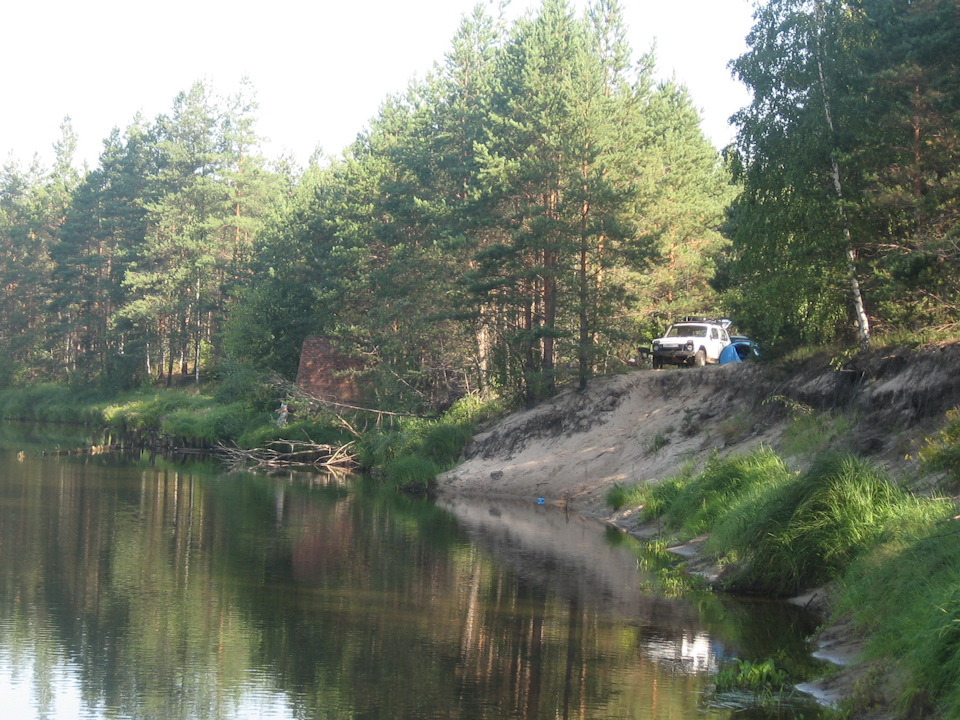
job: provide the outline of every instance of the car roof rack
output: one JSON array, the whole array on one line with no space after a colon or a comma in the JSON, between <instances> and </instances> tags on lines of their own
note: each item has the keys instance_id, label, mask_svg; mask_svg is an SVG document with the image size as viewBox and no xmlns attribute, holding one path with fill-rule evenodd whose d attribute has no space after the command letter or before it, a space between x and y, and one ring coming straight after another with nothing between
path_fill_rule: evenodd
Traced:
<instances>
[{"instance_id":1,"label":"car roof rack","mask_svg":"<svg viewBox=\"0 0 960 720\"><path fill-rule=\"evenodd\" d=\"M713 318L706 316L685 316L680 322L704 322L718 324L722 326L726 331L732 324L732 320L725 318Z\"/></svg>"}]
</instances>

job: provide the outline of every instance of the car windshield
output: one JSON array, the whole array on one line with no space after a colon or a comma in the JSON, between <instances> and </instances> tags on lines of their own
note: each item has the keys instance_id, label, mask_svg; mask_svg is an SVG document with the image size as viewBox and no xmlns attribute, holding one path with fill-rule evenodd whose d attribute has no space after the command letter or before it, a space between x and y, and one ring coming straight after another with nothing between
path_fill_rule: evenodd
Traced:
<instances>
[{"instance_id":1,"label":"car windshield","mask_svg":"<svg viewBox=\"0 0 960 720\"><path fill-rule=\"evenodd\" d=\"M703 325L672 325L668 331L665 337L707 337L707 326Z\"/></svg>"}]
</instances>

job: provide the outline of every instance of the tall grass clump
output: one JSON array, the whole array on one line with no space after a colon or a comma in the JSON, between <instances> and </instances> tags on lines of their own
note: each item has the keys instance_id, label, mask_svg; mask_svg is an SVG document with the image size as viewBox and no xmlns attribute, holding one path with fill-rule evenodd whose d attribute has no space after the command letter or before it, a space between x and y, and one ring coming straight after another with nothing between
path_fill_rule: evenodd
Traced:
<instances>
[{"instance_id":1,"label":"tall grass clump","mask_svg":"<svg viewBox=\"0 0 960 720\"><path fill-rule=\"evenodd\" d=\"M749 498L738 517L740 533L733 531L733 518L728 518L721 527L721 534L741 560L740 571L730 581L735 589L775 595L789 594L839 578L854 559L875 545L915 501L891 482L884 471L865 460L850 455L830 453L817 459L806 473L772 484L766 493Z\"/></svg>"},{"instance_id":2,"label":"tall grass clump","mask_svg":"<svg viewBox=\"0 0 960 720\"><path fill-rule=\"evenodd\" d=\"M753 452L724 459L713 457L701 473L685 484L677 491L666 510L666 514L671 524L693 535L708 531L724 516L733 511L756 488L771 484L790 474L782 460L771 449L761 448Z\"/></svg>"},{"instance_id":3,"label":"tall grass clump","mask_svg":"<svg viewBox=\"0 0 960 720\"><path fill-rule=\"evenodd\" d=\"M944 425L933 437L928 439L926 444L920 453L921 462L928 469L934 471L945 471L955 483L960 483L960 408L954 408L947 412Z\"/></svg>"},{"instance_id":4,"label":"tall grass clump","mask_svg":"<svg viewBox=\"0 0 960 720\"><path fill-rule=\"evenodd\" d=\"M837 612L850 615L870 637L867 653L869 657L891 659L907 676L899 699L900 709L904 716L918 716L925 712L931 717L960 718L960 533L951 520L956 511L952 502L922 499L904 511L895 524L897 531L853 562L845 577Z\"/></svg>"},{"instance_id":5,"label":"tall grass clump","mask_svg":"<svg viewBox=\"0 0 960 720\"><path fill-rule=\"evenodd\" d=\"M477 396L468 395L457 402L438 419L405 418L386 428L379 427L365 433L358 444L358 459L362 468L381 468L386 481L408 490L417 489L426 491L439 473L454 466L462 458L463 449L472 437L476 423L489 419L502 411L502 405L496 400L487 403Z\"/></svg>"},{"instance_id":6,"label":"tall grass clump","mask_svg":"<svg viewBox=\"0 0 960 720\"><path fill-rule=\"evenodd\" d=\"M388 486L414 494L426 493L436 476L442 469L430 459L414 455L406 455L387 462L383 468L383 477Z\"/></svg>"},{"instance_id":7,"label":"tall grass clump","mask_svg":"<svg viewBox=\"0 0 960 720\"><path fill-rule=\"evenodd\" d=\"M680 491L690 480L690 474L682 472L658 482L643 482L632 485L625 485L616 484L606 493L605 500L608 506L615 510L627 507L632 509L641 508L640 518L645 521L661 518L665 514Z\"/></svg>"},{"instance_id":8,"label":"tall grass clump","mask_svg":"<svg viewBox=\"0 0 960 720\"><path fill-rule=\"evenodd\" d=\"M625 485L615 483L607 492L605 498L606 504L615 511L625 507L635 508L644 505L645 500L649 493L649 486L645 484Z\"/></svg>"},{"instance_id":9,"label":"tall grass clump","mask_svg":"<svg viewBox=\"0 0 960 720\"><path fill-rule=\"evenodd\" d=\"M781 450L786 456L805 457L824 452L831 449L836 450L844 438L848 437L852 426L851 420L843 415L830 412L817 412L798 406L794 411L794 418L784 431L781 443Z\"/></svg>"}]
</instances>

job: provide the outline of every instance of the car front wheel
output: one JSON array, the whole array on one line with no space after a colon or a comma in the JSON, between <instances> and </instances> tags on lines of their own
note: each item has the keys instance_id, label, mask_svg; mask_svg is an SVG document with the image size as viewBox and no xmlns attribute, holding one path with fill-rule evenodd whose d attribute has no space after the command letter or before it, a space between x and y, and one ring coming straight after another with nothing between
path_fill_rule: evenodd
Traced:
<instances>
[{"instance_id":1,"label":"car front wheel","mask_svg":"<svg viewBox=\"0 0 960 720\"><path fill-rule=\"evenodd\" d=\"M699 367L703 367L706 363L706 355L704 350L701 349L696 352L694 356L693 361L694 366Z\"/></svg>"}]
</instances>

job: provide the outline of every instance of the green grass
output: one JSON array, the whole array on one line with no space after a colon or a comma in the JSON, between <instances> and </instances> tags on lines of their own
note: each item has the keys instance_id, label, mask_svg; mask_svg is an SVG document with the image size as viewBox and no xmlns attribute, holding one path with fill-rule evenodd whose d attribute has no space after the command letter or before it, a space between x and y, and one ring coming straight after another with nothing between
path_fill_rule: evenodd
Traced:
<instances>
[{"instance_id":1,"label":"green grass","mask_svg":"<svg viewBox=\"0 0 960 720\"><path fill-rule=\"evenodd\" d=\"M198 446L212 446L220 442L236 442L243 447L259 447L272 440L285 438L335 444L347 442L350 438L327 416L307 417L278 429L275 414L251 401L253 390L245 396L238 392L234 401L228 402L218 388L205 387L145 389L118 394L84 390L80 391L57 385L42 385L26 388L8 389L0 392L0 416L10 419L27 419L49 422L78 423L115 429L121 432L152 432L181 439Z\"/></svg>"},{"instance_id":2,"label":"green grass","mask_svg":"<svg viewBox=\"0 0 960 720\"><path fill-rule=\"evenodd\" d=\"M960 483L960 408L955 408L947 412L943 426L932 438L928 438L925 445L920 452L920 459L926 469L934 471L945 471L952 479L954 483Z\"/></svg>"},{"instance_id":3,"label":"green grass","mask_svg":"<svg viewBox=\"0 0 960 720\"><path fill-rule=\"evenodd\" d=\"M781 459L771 450L764 448L748 454L735 456L728 459L712 458L702 472L674 490L665 514L671 525L690 535L698 535L711 529L719 519L730 512L744 497L749 495L755 487L774 482L789 473Z\"/></svg>"},{"instance_id":4,"label":"green grass","mask_svg":"<svg viewBox=\"0 0 960 720\"><path fill-rule=\"evenodd\" d=\"M926 500L903 512L896 522L897 530L858 558L844 578L838 613L850 614L871 639L866 652L870 657L891 659L909 678L900 698L900 710L907 716L915 716L926 710L941 718L960 718L960 526L949 519L957 513L953 502Z\"/></svg>"},{"instance_id":5,"label":"green grass","mask_svg":"<svg viewBox=\"0 0 960 720\"><path fill-rule=\"evenodd\" d=\"M724 692L736 689L742 689L758 692L765 690L783 690L788 684L788 673L784 670L777 668L773 659L769 658L762 662L754 662L735 658L726 664L715 677L716 692Z\"/></svg>"},{"instance_id":6,"label":"green grass","mask_svg":"<svg viewBox=\"0 0 960 720\"><path fill-rule=\"evenodd\" d=\"M891 530L896 520L917 501L893 485L882 470L868 462L848 455L828 454L816 460L807 472L794 476L781 475L743 498L738 508L719 523L711 540L711 548L723 547L737 562L740 570L729 580L733 589L772 595L786 595L840 578L850 564Z\"/></svg>"},{"instance_id":7,"label":"green grass","mask_svg":"<svg viewBox=\"0 0 960 720\"><path fill-rule=\"evenodd\" d=\"M838 449L853 427L850 419L842 415L828 412L794 411L794 418L785 430L781 442L781 450L786 456L804 457L814 455L830 449Z\"/></svg>"},{"instance_id":8,"label":"green grass","mask_svg":"<svg viewBox=\"0 0 960 720\"><path fill-rule=\"evenodd\" d=\"M383 468L384 479L387 485L409 493L418 494L426 493L441 469L430 459L414 455L407 455L390 460Z\"/></svg>"},{"instance_id":9,"label":"green grass","mask_svg":"<svg viewBox=\"0 0 960 720\"><path fill-rule=\"evenodd\" d=\"M108 395L92 390L75 390L56 384L44 384L25 387L11 388L0 391L0 416L6 419L31 420L40 420L52 422L98 424L103 422L102 408L106 404Z\"/></svg>"},{"instance_id":10,"label":"green grass","mask_svg":"<svg viewBox=\"0 0 960 720\"><path fill-rule=\"evenodd\" d=\"M409 489L429 486L439 473L452 467L461 459L464 448L472 437L476 423L492 418L504 410L499 400L486 402L477 396L468 395L456 403L439 419L405 418L386 428L376 428L365 433L358 444L358 460L365 469L381 468L388 483Z\"/></svg>"},{"instance_id":11,"label":"green grass","mask_svg":"<svg viewBox=\"0 0 960 720\"><path fill-rule=\"evenodd\" d=\"M653 485L615 486L606 499L613 507L642 506L648 518L658 517L678 535L710 532L707 547L727 569L726 587L734 591L783 596L833 581L838 589L837 617L850 617L870 639L868 657L890 660L905 680L898 690L901 717L960 718L960 530L955 499L916 496L898 487L881 468L861 458L839 452L819 455L806 472L791 472L774 452L763 448L743 456L711 460L702 472L681 474ZM724 684L765 684L768 671L776 686L780 675L765 663L739 663L726 669ZM869 688L863 688L860 703L870 703ZM878 675L887 692L890 679Z\"/></svg>"},{"instance_id":12,"label":"green grass","mask_svg":"<svg viewBox=\"0 0 960 720\"><path fill-rule=\"evenodd\" d=\"M648 492L648 488L645 484L641 484L626 486L616 483L607 491L605 498L606 504L614 510L618 510L624 507L629 507L634 508L643 505Z\"/></svg>"}]
</instances>

